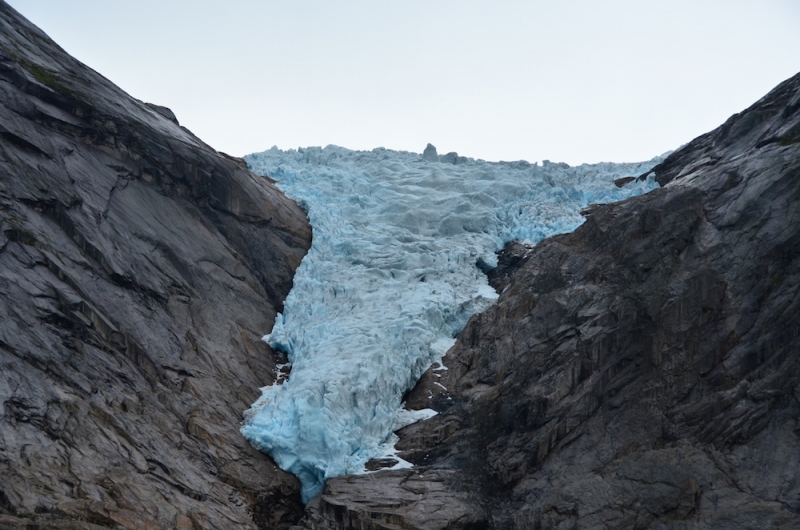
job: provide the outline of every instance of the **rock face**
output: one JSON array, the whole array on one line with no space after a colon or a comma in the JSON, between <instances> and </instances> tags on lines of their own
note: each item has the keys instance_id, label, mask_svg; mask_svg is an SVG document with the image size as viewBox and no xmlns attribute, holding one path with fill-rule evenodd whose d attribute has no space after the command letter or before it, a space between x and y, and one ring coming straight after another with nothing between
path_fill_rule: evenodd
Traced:
<instances>
[{"instance_id":1,"label":"rock face","mask_svg":"<svg viewBox=\"0 0 800 530\"><path fill-rule=\"evenodd\" d=\"M237 432L242 412L259 396L258 387L275 380L274 354L258 338L269 330L290 288L294 272L310 244L311 233L304 213L266 180L249 173L242 161L216 152L180 126L171 110L137 101L70 56L0 0L0 528L285 528L302 514L297 480L251 447Z\"/></svg>"},{"instance_id":2,"label":"rock face","mask_svg":"<svg viewBox=\"0 0 800 530\"><path fill-rule=\"evenodd\" d=\"M334 479L308 507L300 528L317 530L651 528L800 528L800 74L730 121L677 151L654 170L663 189L621 203L589 208L586 223L574 233L551 238L533 248L509 244L489 278L502 293L498 305L472 319L444 360L448 370L428 371L406 401L411 408L434 407L440 415L402 430L398 447L415 468ZM274 355L258 338L270 328L311 237L305 214L267 181L250 174L242 162L215 152L181 126L169 108L138 102L68 55L0 0L0 528L288 528L302 515L298 482L248 445L238 432L239 415L276 376Z\"/></svg>"},{"instance_id":3,"label":"rock face","mask_svg":"<svg viewBox=\"0 0 800 530\"><path fill-rule=\"evenodd\" d=\"M436 147L429 143L428 143L425 149L422 154L423 159L430 161L438 161L439 157L437 152Z\"/></svg>"},{"instance_id":4,"label":"rock face","mask_svg":"<svg viewBox=\"0 0 800 530\"><path fill-rule=\"evenodd\" d=\"M407 407L436 409L440 415L400 430L399 450L416 468L334 479L310 505L302 529L521 529L656 528L691 529L800 528L800 79L799 74L717 129L691 142L654 169L663 188L621 203L588 208L586 222L575 233L549 238L532 249L519 245L507 248L491 281L503 291L496 307L473 317L443 361L449 370L429 370L408 397Z\"/></svg>"}]
</instances>

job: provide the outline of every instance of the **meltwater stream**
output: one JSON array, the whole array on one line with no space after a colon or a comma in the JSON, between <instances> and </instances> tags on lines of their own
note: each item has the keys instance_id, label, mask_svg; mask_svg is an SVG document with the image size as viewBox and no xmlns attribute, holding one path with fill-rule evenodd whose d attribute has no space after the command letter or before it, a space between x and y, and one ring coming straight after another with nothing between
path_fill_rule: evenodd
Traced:
<instances>
[{"instance_id":1,"label":"meltwater stream","mask_svg":"<svg viewBox=\"0 0 800 530\"><path fill-rule=\"evenodd\" d=\"M292 472L301 479L304 502L320 492L327 478L363 472L368 459L392 453L393 431L417 418L402 411L401 396L454 343L453 339L472 315L488 308L498 297L479 268L496 264L495 252L510 240L520 239L535 243L551 235L574 230L584 221L578 212L588 204L617 201L658 187L652 178L617 188L614 179L646 173L661 159L631 164L607 163L569 167L564 164L493 163L453 157L438 157L451 162L425 160L419 154L378 149L364 153L333 146L285 151L274 149L245 157L253 172L274 178L282 190L306 209L313 231L313 244L294 277L294 285L268 339L273 348L286 354L293 367L287 383L262 388L263 395L245 415L242 432L252 444L271 455L282 469Z\"/></svg>"}]
</instances>

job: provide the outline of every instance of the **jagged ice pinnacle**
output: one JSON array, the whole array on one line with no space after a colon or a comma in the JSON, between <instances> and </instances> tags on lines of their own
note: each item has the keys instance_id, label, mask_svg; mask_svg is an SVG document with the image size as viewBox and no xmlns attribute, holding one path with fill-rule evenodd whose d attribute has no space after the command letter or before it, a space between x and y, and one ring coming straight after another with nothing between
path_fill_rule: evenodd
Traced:
<instances>
[{"instance_id":1,"label":"jagged ice pinnacle","mask_svg":"<svg viewBox=\"0 0 800 530\"><path fill-rule=\"evenodd\" d=\"M253 172L274 178L282 190L305 208L314 231L312 247L295 274L294 285L268 339L273 348L286 354L293 367L287 383L262 388L262 397L246 412L242 432L254 446L270 454L282 468L300 477L304 502L320 492L329 477L364 472L364 464L371 458L390 454L395 440L392 432L417 417L402 412L401 397L429 366L440 359L471 316L488 308L498 298L481 270L496 264L495 252L514 238L535 243L550 235L572 231L584 221L578 212L588 204L617 201L657 187L652 178L617 188L615 178L644 174L661 159L635 164L600 164L569 167L564 164L492 163L426 151L424 159L419 154L378 149L365 153L332 146L285 151L271 150L245 157Z\"/></svg>"}]
</instances>

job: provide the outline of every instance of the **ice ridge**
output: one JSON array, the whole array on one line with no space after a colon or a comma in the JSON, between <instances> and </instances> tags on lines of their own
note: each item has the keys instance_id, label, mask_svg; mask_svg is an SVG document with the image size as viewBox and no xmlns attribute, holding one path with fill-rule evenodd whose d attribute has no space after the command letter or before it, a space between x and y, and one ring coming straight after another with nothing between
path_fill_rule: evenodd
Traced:
<instances>
[{"instance_id":1,"label":"ice ridge","mask_svg":"<svg viewBox=\"0 0 800 530\"><path fill-rule=\"evenodd\" d=\"M471 316L488 308L498 297L479 268L496 265L495 252L514 238L536 243L550 235L572 231L584 221L579 212L588 204L617 201L658 187L652 177L617 188L614 179L646 173L661 159L629 164L605 163L570 167L565 164L491 163L459 157L436 157L379 149L366 153L330 146L284 151L276 148L244 158L255 173L276 179L280 188L307 211L313 231L313 245L295 274L294 285L268 339L273 348L286 354L293 368L287 382L262 388L262 396L246 413L241 433L256 447L270 454L281 468L300 477L304 502L320 492L329 477L363 472L367 460L391 452L393 433L408 415L402 414L401 397L431 364L441 358Z\"/></svg>"}]
</instances>

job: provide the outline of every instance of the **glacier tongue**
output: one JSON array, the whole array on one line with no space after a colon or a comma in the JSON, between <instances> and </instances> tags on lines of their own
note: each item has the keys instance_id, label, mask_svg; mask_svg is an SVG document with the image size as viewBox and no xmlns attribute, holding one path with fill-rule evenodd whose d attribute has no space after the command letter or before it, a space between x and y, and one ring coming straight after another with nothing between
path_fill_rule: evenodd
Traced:
<instances>
[{"instance_id":1,"label":"glacier tongue","mask_svg":"<svg viewBox=\"0 0 800 530\"><path fill-rule=\"evenodd\" d=\"M458 165L423 159L419 154L378 149L365 153L332 146L285 151L271 150L245 157L253 172L275 178L282 190L306 209L314 231L312 247L295 274L294 285L268 339L274 349L285 352L293 367L288 382L263 388L263 396L246 412L242 432L253 445L273 456L280 467L300 477L305 502L321 491L327 478L363 472L366 460L384 454L401 410L401 397L445 350L472 315L489 307L498 298L480 269L496 265L495 252L510 240L520 239L535 243L550 235L574 230L583 220L578 211L589 204L621 200L657 187L652 178L617 188L614 179L648 172L660 159L634 164L600 164L569 167L564 164L490 163L458 157Z\"/></svg>"}]
</instances>

